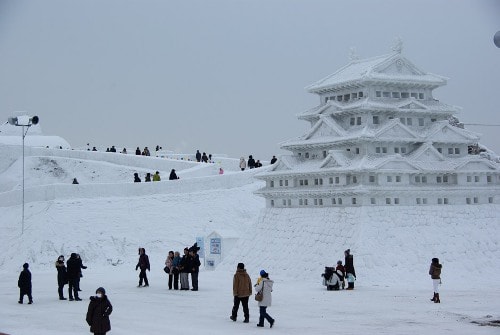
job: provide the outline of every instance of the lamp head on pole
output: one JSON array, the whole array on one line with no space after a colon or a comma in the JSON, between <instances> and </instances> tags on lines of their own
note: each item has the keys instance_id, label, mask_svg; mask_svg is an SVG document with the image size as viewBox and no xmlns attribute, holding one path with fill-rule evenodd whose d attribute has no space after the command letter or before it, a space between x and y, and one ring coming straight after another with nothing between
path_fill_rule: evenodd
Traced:
<instances>
[{"instance_id":1,"label":"lamp head on pole","mask_svg":"<svg viewBox=\"0 0 500 335\"><path fill-rule=\"evenodd\" d=\"M39 120L38 116L32 116L22 115L24 116L13 117L9 117L8 119L8 123L12 125L19 126L29 126L38 124Z\"/></svg>"}]
</instances>

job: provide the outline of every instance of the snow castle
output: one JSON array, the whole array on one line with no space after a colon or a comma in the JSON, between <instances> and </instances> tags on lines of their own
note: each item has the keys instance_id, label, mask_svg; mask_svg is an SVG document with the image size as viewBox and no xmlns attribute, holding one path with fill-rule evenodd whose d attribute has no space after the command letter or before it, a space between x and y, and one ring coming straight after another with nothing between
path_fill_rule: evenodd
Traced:
<instances>
[{"instance_id":1,"label":"snow castle","mask_svg":"<svg viewBox=\"0 0 500 335\"><path fill-rule=\"evenodd\" d=\"M255 193L264 197L268 208L299 207L386 206L465 205L500 203L500 165L482 153L478 143L479 135L465 129L455 116L461 109L444 103L433 97L433 90L447 84L447 78L423 71L402 56L400 45L390 54L363 60L352 59L350 63L332 74L307 87L308 92L319 95L320 104L298 115L299 120L309 121L311 128L307 133L297 138L282 143L281 148L293 153L281 157L270 170L259 174L257 178L264 180L267 185Z\"/></svg>"}]
</instances>

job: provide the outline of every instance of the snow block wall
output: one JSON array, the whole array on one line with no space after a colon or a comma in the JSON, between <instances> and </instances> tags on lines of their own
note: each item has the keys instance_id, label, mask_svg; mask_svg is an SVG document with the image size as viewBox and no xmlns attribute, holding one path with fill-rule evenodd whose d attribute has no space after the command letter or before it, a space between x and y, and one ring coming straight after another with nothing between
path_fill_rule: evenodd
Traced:
<instances>
[{"instance_id":1,"label":"snow block wall","mask_svg":"<svg viewBox=\"0 0 500 335\"><path fill-rule=\"evenodd\" d=\"M313 280L319 282L325 266L335 266L338 259L344 261L344 250L350 248L354 258L358 285L404 285L429 281L428 272L431 258L438 257L443 265L443 283L466 289L473 282L493 283L497 281L494 275L500 265L500 205L478 205L474 206L373 207L312 209L265 209L247 236L220 266L231 269L239 262L244 262L249 271L255 273L263 269L285 280Z\"/></svg>"}]
</instances>

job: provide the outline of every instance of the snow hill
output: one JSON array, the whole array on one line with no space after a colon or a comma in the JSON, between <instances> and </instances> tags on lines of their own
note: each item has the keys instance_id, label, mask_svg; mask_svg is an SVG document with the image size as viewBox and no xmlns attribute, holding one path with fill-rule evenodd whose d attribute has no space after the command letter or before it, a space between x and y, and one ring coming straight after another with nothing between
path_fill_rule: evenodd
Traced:
<instances>
[{"instance_id":1,"label":"snow hill","mask_svg":"<svg viewBox=\"0 0 500 335\"><path fill-rule=\"evenodd\" d=\"M0 175L1 241L6 251L0 255L0 269L16 269L26 261L37 267L50 266L57 255L78 251L87 263L108 264L134 264L137 247L144 246L153 259L158 260L160 267L168 250L179 250L194 243L196 236L206 236L213 231L233 230L239 236L238 247L227 253L218 268L231 271L237 262L244 261L249 269L267 268L270 272L296 279L317 278L325 266L343 258L343 251L349 247L353 253L360 282L366 285L405 285L428 280L427 269L431 257L439 257L444 265L449 283L460 287L464 282L477 280L478 274L485 283L496 283L500 267L500 207L495 205L467 206L382 207L297 209L265 209L263 199L252 194L263 185L253 177L259 170L238 171L238 159L215 157L212 165L190 161L190 155L176 159L73 150L29 148L26 159L26 204L25 230L21 236L21 163L18 146L1 146L3 170ZM159 170L164 180L157 183L132 183L133 172L145 173ZM181 180L167 181L171 168L176 169ZM75 176L80 181L80 185L70 185ZM224 167L225 175L218 175L219 167Z\"/></svg>"}]
</instances>

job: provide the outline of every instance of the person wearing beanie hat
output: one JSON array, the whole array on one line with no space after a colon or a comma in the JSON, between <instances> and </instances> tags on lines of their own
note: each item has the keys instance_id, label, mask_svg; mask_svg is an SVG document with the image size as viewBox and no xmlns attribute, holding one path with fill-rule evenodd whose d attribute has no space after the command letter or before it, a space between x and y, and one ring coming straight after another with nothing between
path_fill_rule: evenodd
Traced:
<instances>
[{"instance_id":1,"label":"person wearing beanie hat","mask_svg":"<svg viewBox=\"0 0 500 335\"><path fill-rule=\"evenodd\" d=\"M55 263L55 266L57 270L58 288L59 300L66 300L66 299L63 294L64 285L68 284L67 272L64 260L64 256L60 255Z\"/></svg>"},{"instance_id":2,"label":"person wearing beanie hat","mask_svg":"<svg viewBox=\"0 0 500 335\"><path fill-rule=\"evenodd\" d=\"M270 323L270 327L271 329L276 321L267 313L267 307L271 306L272 300L272 296L273 286L274 282L269 278L269 274L264 270L260 270L261 280L255 286L256 293L262 291L263 297L261 301L258 301L259 311L260 312L259 319L258 327L264 327L264 319Z\"/></svg>"},{"instance_id":3,"label":"person wearing beanie hat","mask_svg":"<svg viewBox=\"0 0 500 335\"><path fill-rule=\"evenodd\" d=\"M18 282L18 286L20 290L20 297L18 303L23 305L23 301L24 295L27 295L29 300L28 304L32 304L33 302L32 295L32 291L31 272L27 269L29 268L29 264L28 263L24 263L23 265L23 269L20 274L19 277Z\"/></svg>"},{"instance_id":4,"label":"person wearing beanie hat","mask_svg":"<svg viewBox=\"0 0 500 335\"><path fill-rule=\"evenodd\" d=\"M105 289L102 287L96 288L96 295L90 297L90 300L86 317L86 321L90 327L90 332L97 334L105 334L112 329L111 328L109 316L112 312L113 308L108 298L105 293Z\"/></svg>"},{"instance_id":5,"label":"person wearing beanie hat","mask_svg":"<svg viewBox=\"0 0 500 335\"><path fill-rule=\"evenodd\" d=\"M238 263L237 267L236 272L233 277L233 293L234 301L232 311L230 318L233 322L237 320L237 313L239 308L240 302L243 307L244 317L244 323L249 323L249 313L248 302L249 298L252 294L252 285L250 277L246 271L243 263Z\"/></svg>"}]
</instances>

